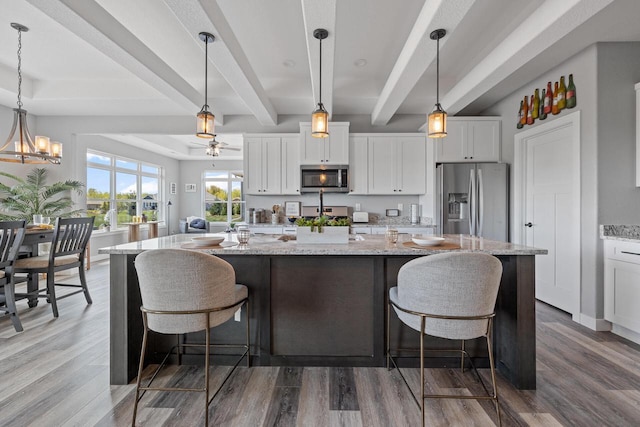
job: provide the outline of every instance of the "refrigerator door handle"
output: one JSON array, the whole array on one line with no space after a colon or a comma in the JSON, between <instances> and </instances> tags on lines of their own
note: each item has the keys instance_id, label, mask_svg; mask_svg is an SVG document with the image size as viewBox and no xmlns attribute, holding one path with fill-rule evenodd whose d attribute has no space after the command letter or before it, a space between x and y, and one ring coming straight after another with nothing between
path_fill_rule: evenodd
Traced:
<instances>
[{"instance_id":1,"label":"refrigerator door handle","mask_svg":"<svg viewBox=\"0 0 640 427\"><path fill-rule=\"evenodd\" d=\"M469 231L470 235L475 235L476 218L475 211L475 196L474 198L475 190L475 182L474 170L471 170L470 172L468 196L469 200Z\"/></svg>"},{"instance_id":2,"label":"refrigerator door handle","mask_svg":"<svg viewBox=\"0 0 640 427\"><path fill-rule=\"evenodd\" d=\"M483 183L482 174L482 170L478 169L477 174L478 172L478 234L477 232L478 237L483 237L483 230L484 210L483 208L484 204Z\"/></svg>"}]
</instances>

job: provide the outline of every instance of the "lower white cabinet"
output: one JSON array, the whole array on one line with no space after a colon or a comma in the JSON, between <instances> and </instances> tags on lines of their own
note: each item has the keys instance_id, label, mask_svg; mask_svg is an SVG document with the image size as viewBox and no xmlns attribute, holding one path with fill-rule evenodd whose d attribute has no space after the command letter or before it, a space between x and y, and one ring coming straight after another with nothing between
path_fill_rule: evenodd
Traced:
<instances>
[{"instance_id":1,"label":"lower white cabinet","mask_svg":"<svg viewBox=\"0 0 640 427\"><path fill-rule=\"evenodd\" d=\"M636 333L640 333L640 311L638 307L640 300L640 243L614 240L604 240L605 257L604 264L605 268L604 287L604 318L615 325L619 325Z\"/></svg>"}]
</instances>

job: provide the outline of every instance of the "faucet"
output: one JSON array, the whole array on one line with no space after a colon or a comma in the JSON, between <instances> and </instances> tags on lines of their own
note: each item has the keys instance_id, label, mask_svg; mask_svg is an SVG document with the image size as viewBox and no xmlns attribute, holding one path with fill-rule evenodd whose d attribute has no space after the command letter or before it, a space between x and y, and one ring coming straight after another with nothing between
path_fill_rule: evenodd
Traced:
<instances>
[{"instance_id":1,"label":"faucet","mask_svg":"<svg viewBox=\"0 0 640 427\"><path fill-rule=\"evenodd\" d=\"M323 215L324 206L323 205L323 189L320 189L319 192L319 204L318 213L318 217L322 217Z\"/></svg>"}]
</instances>

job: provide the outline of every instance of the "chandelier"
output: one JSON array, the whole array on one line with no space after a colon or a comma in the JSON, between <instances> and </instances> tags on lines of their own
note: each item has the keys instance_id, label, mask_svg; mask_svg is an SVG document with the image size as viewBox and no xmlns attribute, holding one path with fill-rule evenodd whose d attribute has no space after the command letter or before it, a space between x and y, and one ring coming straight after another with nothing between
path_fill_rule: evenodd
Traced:
<instances>
[{"instance_id":1,"label":"chandelier","mask_svg":"<svg viewBox=\"0 0 640 427\"><path fill-rule=\"evenodd\" d=\"M5 143L0 149L0 161L27 164L44 164L48 163L57 164L61 164L62 154L62 144L58 142L51 142L49 138L45 136L37 136L33 139L28 129L27 120L27 111L22 109L21 90L22 79L21 66L21 50L22 46L21 39L22 32L28 32L27 27L17 23L11 23L10 26L18 31L18 49L17 53L18 59L18 81L17 108L13 108L14 116L13 124ZM11 150L12 141L14 150Z\"/></svg>"},{"instance_id":2,"label":"chandelier","mask_svg":"<svg viewBox=\"0 0 640 427\"><path fill-rule=\"evenodd\" d=\"M328 129L328 120L329 114L326 110L322 102L322 40L328 37L328 31L324 29L315 29L313 35L314 37L319 40L320 49L319 50L319 101L316 109L312 114L311 127L312 125L312 137L319 138L325 138L329 136Z\"/></svg>"},{"instance_id":3,"label":"chandelier","mask_svg":"<svg viewBox=\"0 0 640 427\"><path fill-rule=\"evenodd\" d=\"M208 90L208 84L207 80L208 72L208 44L213 43L215 38L212 34L205 32L200 32L199 35L200 39L205 43L205 89L204 104L201 110L197 114L197 129L196 136L203 138L214 138L214 122L215 118L214 114L209 111L209 105L207 104Z\"/></svg>"},{"instance_id":4,"label":"chandelier","mask_svg":"<svg viewBox=\"0 0 640 427\"><path fill-rule=\"evenodd\" d=\"M439 40L446 35L446 30L442 29L437 29L430 34L430 38L437 41L436 82L436 103L433 111L428 116L428 136L431 138L441 138L447 136L446 126L447 114L442 108L439 102Z\"/></svg>"}]
</instances>

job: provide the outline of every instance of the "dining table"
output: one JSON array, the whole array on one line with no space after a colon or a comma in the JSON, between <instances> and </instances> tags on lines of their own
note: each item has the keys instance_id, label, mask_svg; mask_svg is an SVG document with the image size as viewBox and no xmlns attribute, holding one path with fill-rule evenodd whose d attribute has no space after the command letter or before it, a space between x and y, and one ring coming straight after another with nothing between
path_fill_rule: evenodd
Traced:
<instances>
[{"instance_id":1,"label":"dining table","mask_svg":"<svg viewBox=\"0 0 640 427\"><path fill-rule=\"evenodd\" d=\"M47 227L28 227L22 245L21 252L21 256L34 257L39 255L39 245L42 243L50 243L53 239L53 228ZM27 281L27 292L30 293L34 292L38 289L39 279L38 275L36 273L31 281ZM29 298L28 304L30 308L38 305L38 298L35 296Z\"/></svg>"}]
</instances>

